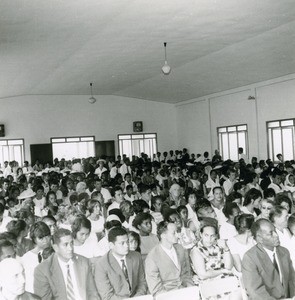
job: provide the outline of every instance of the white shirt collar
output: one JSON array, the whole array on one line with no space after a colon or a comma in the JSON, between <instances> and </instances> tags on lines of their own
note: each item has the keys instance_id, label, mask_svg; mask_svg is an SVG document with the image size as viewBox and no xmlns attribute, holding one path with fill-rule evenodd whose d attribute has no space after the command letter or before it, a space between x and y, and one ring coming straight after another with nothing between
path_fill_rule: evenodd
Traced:
<instances>
[{"instance_id":1,"label":"white shirt collar","mask_svg":"<svg viewBox=\"0 0 295 300\"><path fill-rule=\"evenodd\" d=\"M73 264L73 260L71 259L67 262L66 262L62 260L58 257L57 256L58 260L58 261L60 265L60 266L67 267L67 265L71 266L72 268Z\"/></svg>"},{"instance_id":2,"label":"white shirt collar","mask_svg":"<svg viewBox=\"0 0 295 300\"><path fill-rule=\"evenodd\" d=\"M123 259L126 265L126 256L122 257L120 257L114 253L112 252L111 251L112 254L119 264L122 269L122 261Z\"/></svg>"}]
</instances>

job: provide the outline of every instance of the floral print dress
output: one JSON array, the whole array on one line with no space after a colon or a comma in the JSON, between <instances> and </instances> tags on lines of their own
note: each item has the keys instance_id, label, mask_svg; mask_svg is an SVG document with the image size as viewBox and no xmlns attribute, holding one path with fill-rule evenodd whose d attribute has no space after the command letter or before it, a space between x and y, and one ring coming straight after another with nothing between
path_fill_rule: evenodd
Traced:
<instances>
[{"instance_id":1,"label":"floral print dress","mask_svg":"<svg viewBox=\"0 0 295 300\"><path fill-rule=\"evenodd\" d=\"M207 271L212 270L216 270L223 269L224 267L223 257L224 253L223 249L218 246L219 245L214 245L209 248L205 247L202 242L203 241L199 241L197 244L191 251L199 251L204 259L205 265ZM219 294L213 297L207 298L206 299L214 300L219 299L229 299L229 296L231 292L225 292L227 293ZM193 279L196 285L201 285L202 281L198 276L193 264L192 263L192 267L194 274ZM228 274L223 274L218 276L211 279L205 279L212 281L212 288L214 285L214 280L221 280L222 278L235 276L234 275Z\"/></svg>"}]
</instances>

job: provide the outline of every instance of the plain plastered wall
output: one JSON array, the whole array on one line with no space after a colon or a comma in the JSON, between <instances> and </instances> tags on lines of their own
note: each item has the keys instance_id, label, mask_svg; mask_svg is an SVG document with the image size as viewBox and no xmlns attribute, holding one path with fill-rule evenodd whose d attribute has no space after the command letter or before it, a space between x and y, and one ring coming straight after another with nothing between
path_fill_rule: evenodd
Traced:
<instances>
[{"instance_id":1,"label":"plain plastered wall","mask_svg":"<svg viewBox=\"0 0 295 300\"><path fill-rule=\"evenodd\" d=\"M98 102L89 105L87 96L24 96L1 99L0 123L5 125L6 139L25 138L25 158L30 160L30 144L49 143L51 137L95 135L96 140L115 140L116 152L118 154L117 134L133 133L132 121L143 121L143 128L145 133L157 133L158 141L158 150L162 151L187 147L191 153L202 153L207 150L212 154L214 150L218 148L217 127L230 125L247 124L248 128L249 150L250 157L255 155L262 159L267 158L267 145L266 122L268 121L295 117L295 74L235 89L180 103L176 105L115 96L95 96ZM255 96L257 100L248 100L248 96Z\"/></svg>"},{"instance_id":2,"label":"plain plastered wall","mask_svg":"<svg viewBox=\"0 0 295 300\"><path fill-rule=\"evenodd\" d=\"M205 151L209 151L211 155L218 146L217 127L242 124L247 124L248 130L249 157L256 156L260 159L264 159L268 157L267 144L267 137L266 122L280 119L295 118L295 74L291 74L283 77L238 88L233 90L225 91L197 99L193 99L176 105L178 139L182 147L187 147L190 152L201 153ZM256 98L248 101L249 96Z\"/></svg>"},{"instance_id":3,"label":"plain plastered wall","mask_svg":"<svg viewBox=\"0 0 295 300\"><path fill-rule=\"evenodd\" d=\"M133 121L143 121L143 133L157 133L158 143L158 150L163 151L173 149L176 145L176 114L174 105L169 104L115 96L95 96L98 101L94 104L89 104L87 96L22 96L9 98L0 100L1 105L0 116L1 124L5 125L6 134L5 138L10 139L21 138L25 138L25 158L30 161L30 144L50 143L50 137L80 136L93 135L97 141L104 140L115 140L116 152L118 154L117 134L133 134Z\"/></svg>"},{"instance_id":4,"label":"plain plastered wall","mask_svg":"<svg viewBox=\"0 0 295 300\"><path fill-rule=\"evenodd\" d=\"M190 153L202 153L210 148L210 131L209 110L208 104L206 100L202 100L184 105L176 106L177 114L177 133L179 149L180 148L186 147Z\"/></svg>"},{"instance_id":5,"label":"plain plastered wall","mask_svg":"<svg viewBox=\"0 0 295 300\"><path fill-rule=\"evenodd\" d=\"M269 121L281 119L295 118L295 78L285 79L287 80L280 82L275 82L265 86L257 87L256 92L257 96L258 118L258 135L260 150L261 157L268 157L267 146L267 141L266 122Z\"/></svg>"}]
</instances>

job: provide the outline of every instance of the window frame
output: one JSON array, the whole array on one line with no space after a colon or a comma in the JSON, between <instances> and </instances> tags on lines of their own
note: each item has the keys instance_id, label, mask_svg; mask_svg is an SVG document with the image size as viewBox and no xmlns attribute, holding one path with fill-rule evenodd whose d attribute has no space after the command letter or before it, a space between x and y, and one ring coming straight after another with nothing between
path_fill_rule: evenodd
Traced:
<instances>
[{"instance_id":1,"label":"window frame","mask_svg":"<svg viewBox=\"0 0 295 300\"><path fill-rule=\"evenodd\" d=\"M246 154L246 155L249 160L249 147L248 130L248 126L247 122L242 124L231 125L221 126L217 127L217 139L219 152L223 159L225 160L223 150L223 140L222 138L220 142L220 135L226 133L228 138L229 134L229 133L233 133L233 132L237 134L237 153L238 151L239 146L240 148L238 134L240 132L244 132L245 134L245 147L243 147L244 151L245 151L244 154ZM228 140L228 148L229 154L227 159L231 159L232 160L230 157L230 150L229 137ZM242 126L246 126L246 129L242 130L237 129ZM230 130L230 131L227 129L235 127L235 129L234 131ZM220 129L225 129L225 131L221 132ZM220 149L220 144L221 146L222 149Z\"/></svg>"},{"instance_id":2,"label":"window frame","mask_svg":"<svg viewBox=\"0 0 295 300\"><path fill-rule=\"evenodd\" d=\"M120 141L125 140L144 140L146 135L154 135L154 137L148 137L145 139L155 139L156 143L156 154L158 151L158 140L157 133L129 133L127 134L118 134L117 137L118 145L118 149L119 155L124 156L122 155L126 153L122 153L121 155L120 150ZM131 158L134 154L134 150L131 143ZM120 136L130 136L130 138L128 138L120 139ZM143 138L131 138L134 136L143 136Z\"/></svg>"},{"instance_id":3,"label":"window frame","mask_svg":"<svg viewBox=\"0 0 295 300\"><path fill-rule=\"evenodd\" d=\"M52 148L52 152L53 150L53 144L60 144L67 143L65 144L72 143L89 142L93 142L93 152L95 157L95 136L93 135L86 135L84 136L76 136L58 137L51 137L50 140ZM92 138L92 140L86 140L88 141L80 140L84 138ZM68 141L68 139L78 139L78 141ZM56 138L56 140L60 140L64 139L64 141L54 141Z\"/></svg>"},{"instance_id":4,"label":"window frame","mask_svg":"<svg viewBox=\"0 0 295 300\"><path fill-rule=\"evenodd\" d=\"M56 143L65 143L80 142L84 142L86 141L82 141L81 138L93 138L93 140L89 140L89 142L92 141L95 143L95 136L92 136L88 135L90 136L75 136L59 137L52 137L50 138L51 144ZM67 141L67 139L72 139L74 138L78 138L80 140L78 141ZM53 142L54 139L63 139L66 141L57 142Z\"/></svg>"},{"instance_id":5,"label":"window frame","mask_svg":"<svg viewBox=\"0 0 295 300\"><path fill-rule=\"evenodd\" d=\"M282 150L281 154L284 155L284 150L283 152L284 146L283 141L282 128L291 129L292 129L293 136L292 145L293 158L291 159L294 159L295 151L295 118L284 118L286 119L282 119L272 120L266 121L266 126L267 146L267 153L269 158L271 158L274 163L278 163L279 161L276 156L276 155L280 153L274 153L274 149L273 136L272 137L272 145L269 144L271 143L269 136L269 133L274 129L280 129L281 135L281 146ZM294 125L282 125L281 123L287 121L292 121ZM269 123L279 122L279 126L277 126L269 127ZM273 153L270 153L270 146L271 146L271 152Z\"/></svg>"},{"instance_id":6,"label":"window frame","mask_svg":"<svg viewBox=\"0 0 295 300\"><path fill-rule=\"evenodd\" d=\"M23 138L12 138L8 139L0 139L0 142L6 141L7 142L6 145L0 145L1 146L15 146L13 145L9 145L8 142L8 141L12 141L21 140L22 142L22 144L14 144L17 145L21 145L22 147L21 159L22 159L20 166L20 167L23 166L24 162L25 160L26 162L25 156L26 158L25 153L25 139ZM3 162L4 164L4 161Z\"/></svg>"}]
</instances>

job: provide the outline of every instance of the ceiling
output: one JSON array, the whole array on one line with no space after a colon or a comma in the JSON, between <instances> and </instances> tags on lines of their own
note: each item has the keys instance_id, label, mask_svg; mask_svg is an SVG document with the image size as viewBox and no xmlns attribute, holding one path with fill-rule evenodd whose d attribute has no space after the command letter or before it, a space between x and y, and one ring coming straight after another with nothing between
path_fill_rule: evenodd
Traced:
<instances>
[{"instance_id":1,"label":"ceiling","mask_svg":"<svg viewBox=\"0 0 295 300\"><path fill-rule=\"evenodd\" d=\"M249 0L79 0L51 0L47 1L33 0L0 0L0 98L22 95L86 95L90 94L89 83L93 81L93 93L97 95L115 95L171 103L175 103L234 88L295 73L295 9L294 0L265 1ZM164 62L164 51L163 42L167 42L167 50L168 62L172 69L170 75L166 76L161 73L161 68Z\"/></svg>"}]
</instances>

